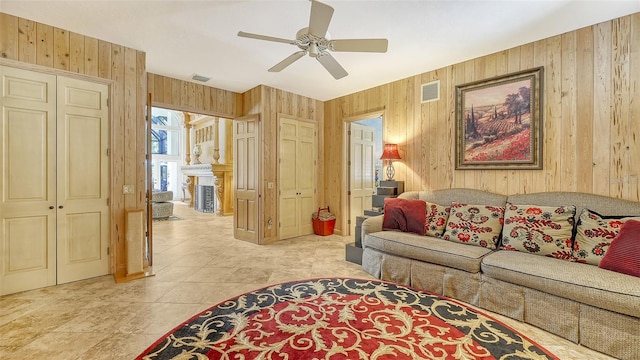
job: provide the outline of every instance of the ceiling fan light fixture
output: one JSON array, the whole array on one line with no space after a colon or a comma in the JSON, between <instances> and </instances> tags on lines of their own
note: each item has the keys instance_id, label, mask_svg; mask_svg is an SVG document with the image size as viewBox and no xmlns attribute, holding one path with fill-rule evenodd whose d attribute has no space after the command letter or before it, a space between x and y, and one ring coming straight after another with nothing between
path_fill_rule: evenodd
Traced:
<instances>
[{"instance_id":1,"label":"ceiling fan light fixture","mask_svg":"<svg viewBox=\"0 0 640 360\"><path fill-rule=\"evenodd\" d=\"M309 45L309 52L310 56L315 57L317 57L319 54L318 47L316 43L315 42L311 42Z\"/></svg>"}]
</instances>

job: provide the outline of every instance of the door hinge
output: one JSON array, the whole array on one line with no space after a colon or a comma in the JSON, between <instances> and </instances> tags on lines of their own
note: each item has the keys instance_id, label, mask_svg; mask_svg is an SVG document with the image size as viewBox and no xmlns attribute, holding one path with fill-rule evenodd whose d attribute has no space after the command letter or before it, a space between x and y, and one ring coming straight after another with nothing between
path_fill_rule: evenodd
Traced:
<instances>
[{"instance_id":1,"label":"door hinge","mask_svg":"<svg viewBox=\"0 0 640 360\"><path fill-rule=\"evenodd\" d=\"M110 206L110 199L108 196L107 201L107 206Z\"/></svg>"},{"instance_id":2,"label":"door hinge","mask_svg":"<svg viewBox=\"0 0 640 360\"><path fill-rule=\"evenodd\" d=\"M108 96L106 100L107 106L110 106L110 99Z\"/></svg>"},{"instance_id":3,"label":"door hinge","mask_svg":"<svg viewBox=\"0 0 640 360\"><path fill-rule=\"evenodd\" d=\"M111 154L110 148L107 148L106 153L107 156L109 157Z\"/></svg>"},{"instance_id":4,"label":"door hinge","mask_svg":"<svg viewBox=\"0 0 640 360\"><path fill-rule=\"evenodd\" d=\"M351 133L351 130L348 130L348 134L350 137Z\"/></svg>"},{"instance_id":5,"label":"door hinge","mask_svg":"<svg viewBox=\"0 0 640 360\"><path fill-rule=\"evenodd\" d=\"M110 253L110 247L107 247L107 255L111 254Z\"/></svg>"},{"instance_id":6,"label":"door hinge","mask_svg":"<svg viewBox=\"0 0 640 360\"><path fill-rule=\"evenodd\" d=\"M351 220L350 219L347 221L348 225L352 224L351 223Z\"/></svg>"},{"instance_id":7,"label":"door hinge","mask_svg":"<svg viewBox=\"0 0 640 360\"><path fill-rule=\"evenodd\" d=\"M351 195L351 191L348 191L347 194L349 197Z\"/></svg>"}]
</instances>

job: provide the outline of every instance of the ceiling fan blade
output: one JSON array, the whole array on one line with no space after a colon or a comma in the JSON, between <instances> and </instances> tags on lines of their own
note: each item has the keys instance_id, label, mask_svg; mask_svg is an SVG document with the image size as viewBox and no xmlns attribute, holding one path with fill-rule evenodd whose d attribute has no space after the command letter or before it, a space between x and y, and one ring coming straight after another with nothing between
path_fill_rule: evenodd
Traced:
<instances>
[{"instance_id":1,"label":"ceiling fan blade","mask_svg":"<svg viewBox=\"0 0 640 360\"><path fill-rule=\"evenodd\" d=\"M300 51L294 53L283 60L268 70L270 72L278 72L284 69L302 57L306 54L306 51Z\"/></svg>"},{"instance_id":2,"label":"ceiling fan blade","mask_svg":"<svg viewBox=\"0 0 640 360\"><path fill-rule=\"evenodd\" d=\"M354 52L378 52L383 53L387 51L388 45L388 39L337 39L330 41L330 47L333 51Z\"/></svg>"},{"instance_id":3,"label":"ceiling fan blade","mask_svg":"<svg viewBox=\"0 0 640 360\"><path fill-rule=\"evenodd\" d=\"M331 20L334 9L330 6L315 0L311 0L312 4L311 9L309 25L308 32L312 35L319 38L324 38L327 32L329 24Z\"/></svg>"},{"instance_id":4,"label":"ceiling fan blade","mask_svg":"<svg viewBox=\"0 0 640 360\"><path fill-rule=\"evenodd\" d=\"M292 40L281 38L269 36L239 31L237 35L241 37L251 38L260 40L264 40L268 41L285 43L290 44L295 44L295 40Z\"/></svg>"},{"instance_id":5,"label":"ceiling fan blade","mask_svg":"<svg viewBox=\"0 0 640 360\"><path fill-rule=\"evenodd\" d=\"M322 53L324 54L319 54L316 58L335 79L340 79L348 75L346 71L335 59L335 58L328 53Z\"/></svg>"}]
</instances>

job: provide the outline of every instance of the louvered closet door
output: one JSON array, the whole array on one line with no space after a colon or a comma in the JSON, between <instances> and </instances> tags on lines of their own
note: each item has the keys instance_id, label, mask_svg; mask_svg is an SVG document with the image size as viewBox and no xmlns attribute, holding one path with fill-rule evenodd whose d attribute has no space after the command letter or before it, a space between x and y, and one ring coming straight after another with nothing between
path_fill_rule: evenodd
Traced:
<instances>
[{"instance_id":1,"label":"louvered closet door","mask_svg":"<svg viewBox=\"0 0 640 360\"><path fill-rule=\"evenodd\" d=\"M0 77L2 84L2 96L0 100L0 106L2 110L0 148L0 167L2 174L0 185L0 295L22 291L56 284L56 170L55 166L56 144L56 77L8 67L0 67Z\"/></svg>"}]
</instances>

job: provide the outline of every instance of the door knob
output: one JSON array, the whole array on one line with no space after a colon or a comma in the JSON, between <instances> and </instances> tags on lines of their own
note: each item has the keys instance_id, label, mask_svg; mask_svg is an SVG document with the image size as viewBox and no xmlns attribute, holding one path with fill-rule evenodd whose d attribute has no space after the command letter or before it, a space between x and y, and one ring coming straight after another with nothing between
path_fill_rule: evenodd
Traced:
<instances>
[{"instance_id":1,"label":"door knob","mask_svg":"<svg viewBox=\"0 0 640 360\"><path fill-rule=\"evenodd\" d=\"M63 205L61 205L57 208L62 209L63 209Z\"/></svg>"},{"instance_id":2,"label":"door knob","mask_svg":"<svg viewBox=\"0 0 640 360\"><path fill-rule=\"evenodd\" d=\"M53 209L56 207L53 206L49 206L49 209Z\"/></svg>"}]
</instances>

